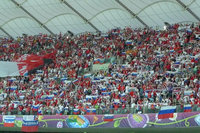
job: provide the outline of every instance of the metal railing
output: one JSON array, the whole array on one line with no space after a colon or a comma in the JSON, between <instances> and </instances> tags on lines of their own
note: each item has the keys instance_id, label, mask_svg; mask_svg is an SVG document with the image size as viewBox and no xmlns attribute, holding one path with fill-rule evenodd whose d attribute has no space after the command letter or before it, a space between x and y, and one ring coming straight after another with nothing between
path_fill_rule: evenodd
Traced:
<instances>
[{"instance_id":1,"label":"metal railing","mask_svg":"<svg viewBox=\"0 0 200 133\"><path fill-rule=\"evenodd\" d=\"M109 109L103 108L96 108L96 113L97 115L108 114L130 114L141 113L145 114L152 113L158 113L160 110L160 108L151 109L146 106L143 107L139 109L135 108L116 108L118 109L111 108L113 109L107 108ZM1 112L0 113L3 115L36 115L39 113L36 111L31 111L33 110L27 111L25 110L19 111L16 109L15 109L11 111ZM42 115L54 115L58 114L69 115L74 115L74 109L72 108L70 109L64 110L58 113L56 113L56 110L53 111L49 109L45 110L42 110ZM177 113L185 112L184 111L184 107L180 105L177 105L176 112ZM192 108L192 112L200 111L200 106L198 105L194 105ZM80 110L76 115L87 115L85 111Z\"/></svg>"}]
</instances>

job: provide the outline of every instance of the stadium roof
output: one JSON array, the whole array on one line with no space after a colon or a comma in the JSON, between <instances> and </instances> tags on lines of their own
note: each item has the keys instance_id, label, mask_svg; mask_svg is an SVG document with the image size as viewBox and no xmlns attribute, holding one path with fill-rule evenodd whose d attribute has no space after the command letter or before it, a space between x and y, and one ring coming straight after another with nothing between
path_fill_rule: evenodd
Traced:
<instances>
[{"instance_id":1,"label":"stadium roof","mask_svg":"<svg viewBox=\"0 0 200 133\"><path fill-rule=\"evenodd\" d=\"M10 36L15 37L20 36L24 33L29 35L33 35L41 33L54 34L65 33L69 30L75 33L81 33L87 31L93 32L97 30L106 31L112 28L117 27L122 27L129 26L134 28L148 26L150 27L155 26L163 26L165 22L173 23L184 22L200 22L200 0L0 0L0 36Z\"/></svg>"}]
</instances>

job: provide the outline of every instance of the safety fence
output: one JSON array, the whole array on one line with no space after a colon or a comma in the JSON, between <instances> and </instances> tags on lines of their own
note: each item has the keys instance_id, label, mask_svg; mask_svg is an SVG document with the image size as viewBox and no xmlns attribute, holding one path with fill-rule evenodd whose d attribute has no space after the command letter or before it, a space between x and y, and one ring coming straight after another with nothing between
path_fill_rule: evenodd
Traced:
<instances>
[{"instance_id":1,"label":"safety fence","mask_svg":"<svg viewBox=\"0 0 200 133\"><path fill-rule=\"evenodd\" d=\"M36 111L31 110L29 111L25 110L19 111L21 110L14 109L10 111L2 112L0 111L1 114L8 115L39 115L37 114L48 115L54 115L58 114L67 115L85 115L87 114L87 110L86 109L84 110L80 109L68 108L69 109L64 109L61 111L56 111L56 109L46 109L40 110L40 114L39 111L38 110ZM139 106L141 107L125 108L116 108L118 109L112 108L102 108L98 107L94 108L95 112L93 114L101 115L104 114L131 114L138 113L142 114L153 113L157 113L160 111L160 107L150 108L152 107L146 106ZM176 105L176 111L174 112L179 113L184 112L184 106L182 105ZM191 112L196 112L200 111L200 106L198 105L194 105L192 106L191 107Z\"/></svg>"}]
</instances>

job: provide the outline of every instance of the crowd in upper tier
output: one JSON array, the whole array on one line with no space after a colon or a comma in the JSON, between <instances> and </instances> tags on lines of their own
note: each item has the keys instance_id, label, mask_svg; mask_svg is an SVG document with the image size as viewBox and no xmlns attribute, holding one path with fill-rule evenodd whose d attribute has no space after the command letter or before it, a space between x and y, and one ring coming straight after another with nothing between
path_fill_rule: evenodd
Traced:
<instances>
[{"instance_id":1,"label":"crowd in upper tier","mask_svg":"<svg viewBox=\"0 0 200 133\"><path fill-rule=\"evenodd\" d=\"M52 114L68 112L70 110L84 114L90 109L95 110L99 109L103 110L134 109L141 110L144 106L150 109L159 108L164 105L181 105L188 104L200 106L200 24L193 25L175 24L169 27L165 30L158 30L150 28L138 29L125 28L123 29L118 28L110 30L106 33L86 33L78 35L69 34L52 36L42 34L34 36L29 36L25 35L14 40L5 38L0 41L0 61L14 61L24 54L28 54L43 55L54 52L55 53L52 64L46 65L35 73L25 76L0 78L0 111L4 114L13 110L28 112L32 111L43 115L48 109ZM102 66L106 66L102 70Z\"/></svg>"}]
</instances>

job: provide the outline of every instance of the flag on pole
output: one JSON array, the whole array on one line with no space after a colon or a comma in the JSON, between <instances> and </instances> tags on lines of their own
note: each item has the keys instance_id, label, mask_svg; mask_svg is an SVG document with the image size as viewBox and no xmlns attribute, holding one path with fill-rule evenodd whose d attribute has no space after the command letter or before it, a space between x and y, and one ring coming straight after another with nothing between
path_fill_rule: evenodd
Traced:
<instances>
[{"instance_id":1,"label":"flag on pole","mask_svg":"<svg viewBox=\"0 0 200 133\"><path fill-rule=\"evenodd\" d=\"M93 75L91 74L86 74L85 73L84 78L89 78Z\"/></svg>"},{"instance_id":2,"label":"flag on pole","mask_svg":"<svg viewBox=\"0 0 200 133\"><path fill-rule=\"evenodd\" d=\"M73 109L73 113L74 115L78 115L80 112L80 110L78 109Z\"/></svg>"},{"instance_id":3,"label":"flag on pole","mask_svg":"<svg viewBox=\"0 0 200 133\"><path fill-rule=\"evenodd\" d=\"M73 82L74 84L78 84L79 82L78 78L77 80L76 78Z\"/></svg>"},{"instance_id":4,"label":"flag on pole","mask_svg":"<svg viewBox=\"0 0 200 133\"><path fill-rule=\"evenodd\" d=\"M33 111L38 111L39 107L39 105L33 105L32 108Z\"/></svg>"},{"instance_id":5,"label":"flag on pole","mask_svg":"<svg viewBox=\"0 0 200 133\"><path fill-rule=\"evenodd\" d=\"M96 95L92 96L90 95L86 95L86 101L92 100L92 99L94 100L98 97Z\"/></svg>"},{"instance_id":6,"label":"flag on pole","mask_svg":"<svg viewBox=\"0 0 200 133\"><path fill-rule=\"evenodd\" d=\"M47 95L46 100L52 100L54 96L55 95Z\"/></svg>"},{"instance_id":7,"label":"flag on pole","mask_svg":"<svg viewBox=\"0 0 200 133\"><path fill-rule=\"evenodd\" d=\"M87 109L86 114L89 115L96 115L96 109Z\"/></svg>"},{"instance_id":8,"label":"flag on pole","mask_svg":"<svg viewBox=\"0 0 200 133\"><path fill-rule=\"evenodd\" d=\"M130 40L128 40L124 43L128 46L132 45L132 41Z\"/></svg>"},{"instance_id":9,"label":"flag on pole","mask_svg":"<svg viewBox=\"0 0 200 133\"><path fill-rule=\"evenodd\" d=\"M10 89L10 91L14 91L17 90L17 86L11 86Z\"/></svg>"},{"instance_id":10,"label":"flag on pole","mask_svg":"<svg viewBox=\"0 0 200 133\"><path fill-rule=\"evenodd\" d=\"M64 95L64 91L62 91L59 95L59 96L61 99Z\"/></svg>"},{"instance_id":11,"label":"flag on pole","mask_svg":"<svg viewBox=\"0 0 200 133\"><path fill-rule=\"evenodd\" d=\"M131 75L136 77L138 74L137 72L132 72Z\"/></svg>"}]
</instances>

